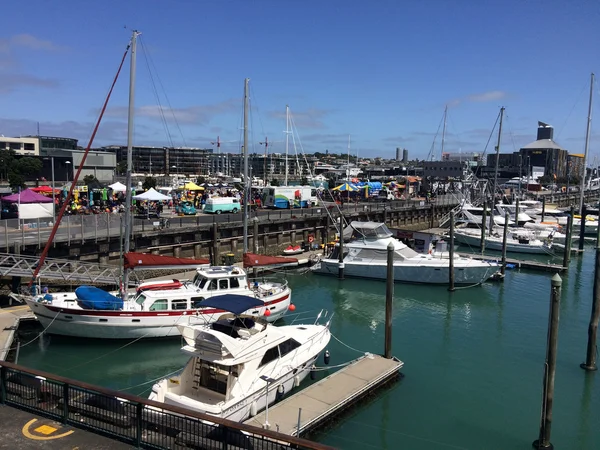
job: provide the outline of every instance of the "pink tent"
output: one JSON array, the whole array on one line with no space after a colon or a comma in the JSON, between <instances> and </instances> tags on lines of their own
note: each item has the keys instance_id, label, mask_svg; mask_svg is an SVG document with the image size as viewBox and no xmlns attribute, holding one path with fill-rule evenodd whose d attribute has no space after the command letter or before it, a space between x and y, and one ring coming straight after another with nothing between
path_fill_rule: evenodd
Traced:
<instances>
[{"instance_id":1,"label":"pink tent","mask_svg":"<svg viewBox=\"0 0 600 450\"><path fill-rule=\"evenodd\" d=\"M26 189L20 193L14 194L7 196L1 198L1 200L6 202L26 204L37 203L51 203L53 202L52 198L47 197L43 195L38 194L34 192L30 189Z\"/></svg>"}]
</instances>

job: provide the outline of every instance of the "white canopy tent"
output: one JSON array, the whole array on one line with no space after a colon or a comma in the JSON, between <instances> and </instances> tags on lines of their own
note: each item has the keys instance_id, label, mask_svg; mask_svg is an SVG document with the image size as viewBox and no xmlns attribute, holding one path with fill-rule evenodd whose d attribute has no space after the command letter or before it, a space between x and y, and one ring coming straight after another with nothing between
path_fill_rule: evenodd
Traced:
<instances>
[{"instance_id":1,"label":"white canopy tent","mask_svg":"<svg viewBox=\"0 0 600 450\"><path fill-rule=\"evenodd\" d=\"M144 201L144 200L149 201L166 201L171 200L171 197L162 194L158 192L153 188L150 188L149 190L141 194L131 197L135 200Z\"/></svg>"},{"instance_id":2,"label":"white canopy tent","mask_svg":"<svg viewBox=\"0 0 600 450\"><path fill-rule=\"evenodd\" d=\"M117 182L108 186L109 188L116 192L124 192L127 190L126 186L119 182Z\"/></svg>"}]
</instances>

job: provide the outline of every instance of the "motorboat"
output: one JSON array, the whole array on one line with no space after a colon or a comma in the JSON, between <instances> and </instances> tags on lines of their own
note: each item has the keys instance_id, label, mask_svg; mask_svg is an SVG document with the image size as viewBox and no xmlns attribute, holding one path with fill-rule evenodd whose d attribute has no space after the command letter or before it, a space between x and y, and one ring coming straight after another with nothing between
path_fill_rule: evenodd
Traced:
<instances>
[{"instance_id":1,"label":"motorboat","mask_svg":"<svg viewBox=\"0 0 600 450\"><path fill-rule=\"evenodd\" d=\"M408 283L449 284L449 271L450 261L448 256L425 254L420 254L395 238L385 224L376 222L357 222L353 221L343 232L343 238L350 240L343 245L343 260L344 276L386 280L387 274L387 248L390 243L394 246L394 281ZM454 255L455 284L476 284L484 282L498 271L499 267L497 263L478 260ZM339 257L340 247L338 242L330 254L324 257L311 268L315 273L337 275L340 266Z\"/></svg>"},{"instance_id":2,"label":"motorboat","mask_svg":"<svg viewBox=\"0 0 600 450\"><path fill-rule=\"evenodd\" d=\"M484 207L471 205L473 204L465 203L461 205L461 206L456 215L455 222L457 224L465 224L468 226L480 228L482 226L484 210ZM494 209L493 223L498 226L504 226L505 217L503 213L499 214ZM486 222L489 221L490 214L490 210L487 206L485 209L486 218ZM509 218L509 225L513 225L514 221Z\"/></svg>"},{"instance_id":3,"label":"motorboat","mask_svg":"<svg viewBox=\"0 0 600 450\"><path fill-rule=\"evenodd\" d=\"M302 246L298 245L289 245L289 246L281 252L285 255L295 255L300 254L304 252Z\"/></svg>"},{"instance_id":4,"label":"motorboat","mask_svg":"<svg viewBox=\"0 0 600 450\"><path fill-rule=\"evenodd\" d=\"M516 232L509 230L507 234L507 243L506 247L508 252L518 253L541 254L553 254L552 239L539 239L534 233L527 229L519 229L524 231ZM455 242L472 247L477 248L481 247L481 230L463 228L459 228L454 232ZM486 249L502 251L503 243L503 237L501 229L500 231L494 231L490 234L486 233L484 245Z\"/></svg>"},{"instance_id":5,"label":"motorboat","mask_svg":"<svg viewBox=\"0 0 600 450\"><path fill-rule=\"evenodd\" d=\"M209 305L230 312L209 325L178 325L185 344L181 350L190 357L186 366L177 374L154 384L148 399L235 421L243 421L253 416L299 385L310 372L320 354L328 344L331 336L329 328L331 317L325 325L317 324L321 313L313 325L299 325L273 326L259 317L244 315L243 311L260 307L255 298L237 296L220 296L207 300Z\"/></svg>"},{"instance_id":6,"label":"motorboat","mask_svg":"<svg viewBox=\"0 0 600 450\"><path fill-rule=\"evenodd\" d=\"M22 296L47 333L92 338L127 339L179 336L178 325L196 321L209 323L217 320L225 311L217 307L204 305L207 299L225 294L233 294L255 299L257 305L245 312L251 317L263 317L271 323L284 316L291 304L291 291L286 282L258 281L250 283L244 269L234 266L199 267L192 280L153 281L140 284L134 293L126 299L100 289L87 286L78 287L74 292L54 294L44 293L33 296Z\"/></svg>"},{"instance_id":7,"label":"motorboat","mask_svg":"<svg viewBox=\"0 0 600 450\"><path fill-rule=\"evenodd\" d=\"M518 226L524 226L525 223L534 222L534 219L521 209L520 210L517 218L516 204L496 204L496 210L500 216L504 216L508 212L510 220ZM498 225L504 225L502 224L498 223Z\"/></svg>"}]
</instances>

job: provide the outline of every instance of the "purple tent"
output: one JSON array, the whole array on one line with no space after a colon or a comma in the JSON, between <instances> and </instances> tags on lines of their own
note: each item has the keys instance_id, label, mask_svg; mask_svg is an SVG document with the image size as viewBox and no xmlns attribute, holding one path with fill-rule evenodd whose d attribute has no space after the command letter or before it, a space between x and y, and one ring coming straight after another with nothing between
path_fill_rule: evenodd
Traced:
<instances>
[{"instance_id":1,"label":"purple tent","mask_svg":"<svg viewBox=\"0 0 600 450\"><path fill-rule=\"evenodd\" d=\"M26 204L39 203L51 203L53 202L52 198L47 197L43 195L38 194L29 189L26 189L20 193L14 194L7 196L1 198L2 201L6 202Z\"/></svg>"}]
</instances>

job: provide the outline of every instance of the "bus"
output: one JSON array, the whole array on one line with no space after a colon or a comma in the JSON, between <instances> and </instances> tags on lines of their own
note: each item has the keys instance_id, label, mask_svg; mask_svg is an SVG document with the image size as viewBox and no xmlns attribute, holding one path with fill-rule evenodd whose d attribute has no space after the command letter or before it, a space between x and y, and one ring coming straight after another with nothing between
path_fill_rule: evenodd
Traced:
<instances>
[{"instance_id":1,"label":"bus","mask_svg":"<svg viewBox=\"0 0 600 450\"><path fill-rule=\"evenodd\" d=\"M268 186L263 189L263 205L267 208L277 208L281 209L296 208L306 208L312 206L316 206L318 203L316 188L309 186L286 186L280 187Z\"/></svg>"}]
</instances>

